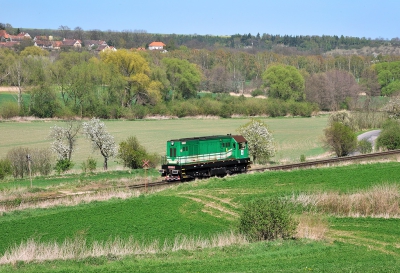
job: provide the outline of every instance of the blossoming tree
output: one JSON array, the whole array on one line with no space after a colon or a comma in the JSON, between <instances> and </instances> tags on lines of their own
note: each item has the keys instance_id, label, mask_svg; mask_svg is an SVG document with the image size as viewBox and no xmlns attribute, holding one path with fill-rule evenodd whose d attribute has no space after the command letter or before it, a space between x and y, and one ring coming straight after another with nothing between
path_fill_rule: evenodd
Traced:
<instances>
[{"instance_id":1,"label":"blossoming tree","mask_svg":"<svg viewBox=\"0 0 400 273\"><path fill-rule=\"evenodd\" d=\"M252 119L251 121L242 126L238 129L239 133L245 137L248 142L249 153L253 156L253 161L255 162L260 159L267 160L271 157L275 155L276 151L276 146L271 132L266 123L260 120L256 119Z\"/></svg>"},{"instance_id":2,"label":"blossoming tree","mask_svg":"<svg viewBox=\"0 0 400 273\"><path fill-rule=\"evenodd\" d=\"M96 118L92 118L91 120L82 124L83 130L84 135L91 141L93 150L99 150L104 159L104 169L107 170L108 166L108 158L113 157L117 154L117 147L113 136L109 134L106 130L105 123Z\"/></svg>"}]
</instances>

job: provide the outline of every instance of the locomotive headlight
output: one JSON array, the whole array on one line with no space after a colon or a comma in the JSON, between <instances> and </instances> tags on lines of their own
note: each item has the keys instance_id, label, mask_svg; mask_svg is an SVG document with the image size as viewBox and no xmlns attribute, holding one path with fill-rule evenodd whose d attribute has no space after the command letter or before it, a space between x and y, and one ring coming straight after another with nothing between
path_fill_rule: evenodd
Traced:
<instances>
[{"instance_id":1,"label":"locomotive headlight","mask_svg":"<svg viewBox=\"0 0 400 273\"><path fill-rule=\"evenodd\" d=\"M174 144L173 140L172 142L171 140L171 146L175 145Z\"/></svg>"}]
</instances>

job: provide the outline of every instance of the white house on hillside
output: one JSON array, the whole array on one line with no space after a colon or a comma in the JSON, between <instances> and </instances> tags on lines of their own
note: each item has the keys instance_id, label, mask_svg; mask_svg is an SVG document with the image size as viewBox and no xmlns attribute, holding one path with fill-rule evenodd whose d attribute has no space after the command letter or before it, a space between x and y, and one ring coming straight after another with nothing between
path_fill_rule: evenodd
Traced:
<instances>
[{"instance_id":1,"label":"white house on hillside","mask_svg":"<svg viewBox=\"0 0 400 273\"><path fill-rule=\"evenodd\" d=\"M160 42L152 42L151 44L150 42L148 49L151 50L163 50L166 45L164 43Z\"/></svg>"}]
</instances>

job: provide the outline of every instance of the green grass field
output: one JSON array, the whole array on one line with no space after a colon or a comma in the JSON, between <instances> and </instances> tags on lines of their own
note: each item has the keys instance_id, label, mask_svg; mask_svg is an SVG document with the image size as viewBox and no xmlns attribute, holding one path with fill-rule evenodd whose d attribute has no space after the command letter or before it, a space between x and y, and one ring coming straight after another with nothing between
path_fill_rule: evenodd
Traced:
<instances>
[{"instance_id":1,"label":"green grass field","mask_svg":"<svg viewBox=\"0 0 400 273\"><path fill-rule=\"evenodd\" d=\"M160 120L139 120L131 121L123 120L105 121L108 131L114 136L117 144L130 136L136 136L140 142L150 152L154 152L165 156L165 145L167 140L188 137L236 133L238 128L249 121L246 117L236 119L182 119ZM267 118L263 119L269 126L272 131L277 143L277 154L272 160L278 162L299 161L300 155L304 154L307 157L319 155L324 152L320 139L327 122L327 117L316 117L312 118ZM63 121L28 121L26 122L0 122L0 158L4 157L11 148L19 146L30 147L50 147L51 140L47 138L53 125L63 126ZM98 162L97 166L102 166L102 158L98 152L93 153L89 141L80 136L77 143L77 150L73 157L73 161L77 163L74 168L79 168L80 163L90 156L94 157ZM115 160L110 160L110 168L117 167Z\"/></svg>"},{"instance_id":2,"label":"green grass field","mask_svg":"<svg viewBox=\"0 0 400 273\"><path fill-rule=\"evenodd\" d=\"M4 102L13 102L17 103L17 97L18 93L16 92L0 92L0 108ZM26 93L24 93L22 94L22 98L23 100L25 105L29 105L30 97L30 95Z\"/></svg>"},{"instance_id":3,"label":"green grass field","mask_svg":"<svg viewBox=\"0 0 400 273\"><path fill-rule=\"evenodd\" d=\"M242 205L251 198L274 196L288 197L301 193L338 192L342 194L356 193L377 185L400 185L399 162L393 162L326 168L258 173L184 183L158 193L142 195L138 198L122 199L115 199L105 202L95 202L68 207L57 207L45 209L32 209L4 213L0 218L0 255L9 247L32 238L41 242L62 242L67 238L84 237L89 245L94 241L104 241L116 237L125 239L132 236L140 242L146 243L157 239L161 245L165 240L171 242L178 236L198 236L204 238L226 231L235 230ZM0 266L0 272L262 272L302 272L306 271L323 272L398 272L400 268L400 241L399 218L388 219L363 217L357 218L341 217L325 214L318 217L327 219L328 229L324 239L319 241L304 239L268 242L212 248L202 248L137 255L119 258L112 255L68 261L50 261L39 263L30 263L18 262L12 265Z\"/></svg>"},{"instance_id":4,"label":"green grass field","mask_svg":"<svg viewBox=\"0 0 400 273\"><path fill-rule=\"evenodd\" d=\"M155 250L126 256L115 256L112 251L100 257L80 257L78 247L74 260L54 260L28 263L17 260L11 264L0 265L0 272L306 272L400 272L400 218L352 217L319 211L312 207L298 205L293 209L297 217L309 216L323 222L324 236L319 240L300 238L292 240L229 245L210 248L198 246L190 249L170 250L160 250L164 244L173 244L177 238L200 238L208 241L215 235L237 230L239 217L243 204L254 198L278 196L283 198L324 193L336 193L341 196L356 195L375 186L386 185L400 187L400 162L392 162L324 168L258 173L183 183L156 193L149 193L127 199L113 198L108 201L94 201L77 205L61 205L40 209L28 209L0 212L0 257L11 248L32 239L39 244L63 244L65 240L84 239L84 244L90 246L96 242L105 242L116 238L126 241L133 239L139 244L150 245L155 242ZM108 130L119 142L134 134L150 152L165 153L165 142L170 139L195 136L232 133L250 119L181 119L171 120L105 121ZM272 130L278 144L278 155L273 159L277 162L298 161L301 154L311 157L323 154L320 139L327 121L326 117L309 118L269 118L264 120ZM28 121L24 122L0 122L0 158L4 157L8 150L15 146L48 147L50 142L47 138L51 125L62 125L63 121ZM69 187L78 191L83 190L85 185L92 183L106 183L116 185L143 175L143 171L111 171L92 174L72 174L34 178L32 192L44 193L49 189L57 191ZM21 187L29 187L30 181L26 179L8 180L0 184L0 195L4 198L13 193L19 203L26 192L20 191ZM101 157L91 152L89 142L80 136L74 161L78 164L90 155L94 156L101 167ZM30 247L24 252L34 252L36 247ZM158 176L153 169L148 175ZM381 200L375 196L374 202L379 204ZM114 162L111 168L117 168L118 164Z\"/></svg>"}]
</instances>

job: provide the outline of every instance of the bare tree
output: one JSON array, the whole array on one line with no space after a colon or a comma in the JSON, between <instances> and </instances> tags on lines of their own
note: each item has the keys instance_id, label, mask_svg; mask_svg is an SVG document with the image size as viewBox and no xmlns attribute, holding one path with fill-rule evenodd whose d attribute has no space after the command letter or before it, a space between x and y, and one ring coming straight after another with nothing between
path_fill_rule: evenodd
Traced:
<instances>
[{"instance_id":1,"label":"bare tree","mask_svg":"<svg viewBox=\"0 0 400 273\"><path fill-rule=\"evenodd\" d=\"M90 41L91 40L98 40L102 39L103 33L102 31L97 29L93 29L88 31Z\"/></svg>"},{"instance_id":2,"label":"bare tree","mask_svg":"<svg viewBox=\"0 0 400 273\"><path fill-rule=\"evenodd\" d=\"M330 105L332 104L332 100L333 98L329 96L329 95L326 88L327 80L325 73L316 73L318 74L313 74L305 80L305 89L306 99L311 102L317 103L319 106L321 110L330 110Z\"/></svg>"},{"instance_id":3,"label":"bare tree","mask_svg":"<svg viewBox=\"0 0 400 273\"><path fill-rule=\"evenodd\" d=\"M148 41L148 34L146 30L138 30L136 28L132 34L133 38L132 40L134 44L135 45L139 47L144 47ZM127 41L129 41L128 39Z\"/></svg>"},{"instance_id":4,"label":"bare tree","mask_svg":"<svg viewBox=\"0 0 400 273\"><path fill-rule=\"evenodd\" d=\"M227 92L229 87L227 83L228 82L229 76L227 70L222 66L218 65L211 69L212 70L207 70L206 73L205 73L209 81L209 83L208 87L209 91L219 93Z\"/></svg>"},{"instance_id":5,"label":"bare tree","mask_svg":"<svg viewBox=\"0 0 400 273\"><path fill-rule=\"evenodd\" d=\"M339 70L330 70L329 72L314 74L307 78L305 91L306 95L306 99L312 102L318 103L321 109L326 110L331 110L335 111L347 106L347 108L352 108L355 101L361 90L353 75L345 71Z\"/></svg>"},{"instance_id":6,"label":"bare tree","mask_svg":"<svg viewBox=\"0 0 400 273\"><path fill-rule=\"evenodd\" d=\"M74 34L73 38L78 39L82 41L83 41L84 37L84 31L81 27L77 26L77 28L76 26L74 30Z\"/></svg>"},{"instance_id":7,"label":"bare tree","mask_svg":"<svg viewBox=\"0 0 400 273\"><path fill-rule=\"evenodd\" d=\"M333 103L331 106L331 110L337 110L341 109L341 104L347 103L345 99L350 99L349 102L354 102L360 91L359 85L357 83L353 75L347 72L340 70L332 70L327 72L326 71L327 81L327 88L328 92L333 98ZM351 109L352 105L346 105Z\"/></svg>"},{"instance_id":8,"label":"bare tree","mask_svg":"<svg viewBox=\"0 0 400 273\"><path fill-rule=\"evenodd\" d=\"M83 132L86 137L91 141L93 150L99 150L104 159L104 169L107 170L108 166L108 158L113 157L117 154L117 147L113 136L110 135L106 130L105 124L96 118L93 118L89 121L83 123Z\"/></svg>"},{"instance_id":9,"label":"bare tree","mask_svg":"<svg viewBox=\"0 0 400 273\"><path fill-rule=\"evenodd\" d=\"M67 26L60 25L58 29L60 33L60 36L63 38L69 38L70 28Z\"/></svg>"},{"instance_id":10,"label":"bare tree","mask_svg":"<svg viewBox=\"0 0 400 273\"><path fill-rule=\"evenodd\" d=\"M370 96L379 96L381 92L380 87L378 80L377 72L373 69L370 68L366 69L362 72L361 84L366 94Z\"/></svg>"},{"instance_id":11,"label":"bare tree","mask_svg":"<svg viewBox=\"0 0 400 273\"><path fill-rule=\"evenodd\" d=\"M31 68L26 62L26 58L18 57L20 58L15 59L15 61L10 67L10 76L12 84L18 87L18 93L17 98L18 106L21 108L23 101L23 97L22 95L23 91L23 87L28 80L29 76L29 72Z\"/></svg>"}]
</instances>

